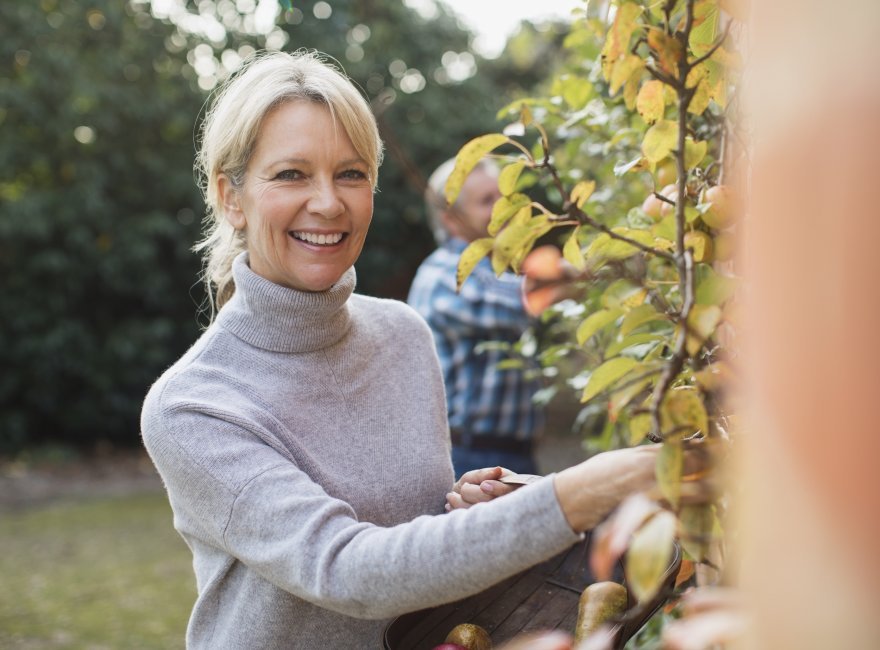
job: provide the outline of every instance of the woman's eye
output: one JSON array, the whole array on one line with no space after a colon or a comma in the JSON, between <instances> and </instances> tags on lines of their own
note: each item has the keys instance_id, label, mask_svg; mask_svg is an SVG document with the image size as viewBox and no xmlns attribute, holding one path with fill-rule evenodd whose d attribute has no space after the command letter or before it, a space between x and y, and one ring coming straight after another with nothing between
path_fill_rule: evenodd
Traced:
<instances>
[{"instance_id":1,"label":"woman's eye","mask_svg":"<svg viewBox=\"0 0 880 650\"><path fill-rule=\"evenodd\" d=\"M298 170L290 169L279 172L275 177L276 180L297 180L302 178L303 174Z\"/></svg>"},{"instance_id":2,"label":"woman's eye","mask_svg":"<svg viewBox=\"0 0 880 650\"><path fill-rule=\"evenodd\" d=\"M355 169L344 170L340 175L340 178L344 180L357 181L362 181L367 179L367 174L361 170Z\"/></svg>"}]
</instances>

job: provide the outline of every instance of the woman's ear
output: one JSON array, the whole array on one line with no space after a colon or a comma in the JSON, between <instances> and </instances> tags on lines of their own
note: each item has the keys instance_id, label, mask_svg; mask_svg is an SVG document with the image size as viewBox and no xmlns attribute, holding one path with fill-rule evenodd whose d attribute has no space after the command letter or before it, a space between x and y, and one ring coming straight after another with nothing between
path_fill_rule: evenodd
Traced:
<instances>
[{"instance_id":1,"label":"woman's ear","mask_svg":"<svg viewBox=\"0 0 880 650\"><path fill-rule=\"evenodd\" d=\"M219 199L223 209L224 215L228 222L237 230L244 230L246 226L246 218L241 207L240 196L238 191L227 174L220 173L217 178Z\"/></svg>"}]
</instances>

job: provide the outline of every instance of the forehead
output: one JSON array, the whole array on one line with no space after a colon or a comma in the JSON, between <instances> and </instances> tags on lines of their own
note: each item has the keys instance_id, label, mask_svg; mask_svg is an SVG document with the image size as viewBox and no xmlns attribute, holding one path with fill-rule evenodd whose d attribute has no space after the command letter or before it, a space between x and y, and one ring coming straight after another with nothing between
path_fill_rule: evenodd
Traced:
<instances>
[{"instance_id":1,"label":"forehead","mask_svg":"<svg viewBox=\"0 0 880 650\"><path fill-rule=\"evenodd\" d=\"M354 146L342 125L334 119L328 107L322 103L303 100L295 100L285 102L271 109L266 115L260 127L255 145L255 157L284 155L289 156L296 155L305 157L328 156L344 156L348 158L357 157Z\"/></svg>"}]
</instances>

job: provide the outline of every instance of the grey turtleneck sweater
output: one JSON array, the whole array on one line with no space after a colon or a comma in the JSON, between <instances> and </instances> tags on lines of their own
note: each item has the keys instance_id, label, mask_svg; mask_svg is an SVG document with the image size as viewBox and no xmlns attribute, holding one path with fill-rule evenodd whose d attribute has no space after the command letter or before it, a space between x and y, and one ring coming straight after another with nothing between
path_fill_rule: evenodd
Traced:
<instances>
[{"instance_id":1,"label":"grey turtleneck sweater","mask_svg":"<svg viewBox=\"0 0 880 650\"><path fill-rule=\"evenodd\" d=\"M323 293L298 292L271 283L250 271L245 253L234 261L235 295L193 347L153 385L141 414L143 440L167 488L176 527L193 552L198 594L187 632L188 648L219 650L307 649L362 650L381 647L380 635L390 616L463 598L556 554L580 539L566 523L549 478L496 501L447 514L442 510L452 481L443 384L429 329L404 303L352 295L356 276L351 268L334 287Z\"/></svg>"}]
</instances>

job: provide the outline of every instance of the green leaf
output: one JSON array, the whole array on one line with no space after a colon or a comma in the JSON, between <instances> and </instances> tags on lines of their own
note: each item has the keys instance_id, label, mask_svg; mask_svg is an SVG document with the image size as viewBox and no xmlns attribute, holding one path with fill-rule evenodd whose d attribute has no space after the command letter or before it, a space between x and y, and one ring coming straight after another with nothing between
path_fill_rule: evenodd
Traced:
<instances>
[{"instance_id":1,"label":"green leaf","mask_svg":"<svg viewBox=\"0 0 880 650\"><path fill-rule=\"evenodd\" d=\"M469 244L461 254L457 267L457 287L459 290L465 281L482 258L483 258L492 250L494 242L494 238L488 237L475 240Z\"/></svg>"},{"instance_id":2,"label":"green leaf","mask_svg":"<svg viewBox=\"0 0 880 650\"><path fill-rule=\"evenodd\" d=\"M516 161L504 167L501 171L498 178L498 188L502 195L508 196L514 193L518 179L525 165L525 161Z\"/></svg>"},{"instance_id":3,"label":"green leaf","mask_svg":"<svg viewBox=\"0 0 880 650\"><path fill-rule=\"evenodd\" d=\"M681 544L685 552L695 561L702 562L707 558L714 531L718 528L718 524L714 506L710 504L701 504L699 505L684 505L679 512L679 518L681 530Z\"/></svg>"},{"instance_id":4,"label":"green leaf","mask_svg":"<svg viewBox=\"0 0 880 650\"><path fill-rule=\"evenodd\" d=\"M654 343L664 340L666 337L660 334L648 333L640 333L614 342L607 347L605 351L605 356L610 357L615 356L630 347Z\"/></svg>"},{"instance_id":5,"label":"green leaf","mask_svg":"<svg viewBox=\"0 0 880 650\"><path fill-rule=\"evenodd\" d=\"M618 318L623 312L623 308L614 308L610 309L602 309L593 313L582 322L577 329L576 334L578 345L583 345L597 332Z\"/></svg>"},{"instance_id":6,"label":"green leaf","mask_svg":"<svg viewBox=\"0 0 880 650\"><path fill-rule=\"evenodd\" d=\"M473 139L462 147L456 157L456 162L445 187L445 194L447 201L450 205L454 203L458 196L465 180L473 169L489 152L510 141L508 137L502 134L487 134Z\"/></svg>"},{"instance_id":7,"label":"green leaf","mask_svg":"<svg viewBox=\"0 0 880 650\"><path fill-rule=\"evenodd\" d=\"M497 200L493 206L490 221L487 230L488 234L493 235L497 235L500 230L509 219L522 210L531 205L531 199L527 195L519 193L515 193L508 196L503 196ZM529 208L529 216L531 216L531 212Z\"/></svg>"},{"instance_id":8,"label":"green leaf","mask_svg":"<svg viewBox=\"0 0 880 650\"><path fill-rule=\"evenodd\" d=\"M712 335L722 319L722 310L716 305L699 305L695 305L688 316L687 323L688 328L687 349L691 356L695 356L704 342Z\"/></svg>"},{"instance_id":9,"label":"green leaf","mask_svg":"<svg viewBox=\"0 0 880 650\"><path fill-rule=\"evenodd\" d=\"M723 276L717 273L708 265L703 264L697 266L698 273L697 278L697 286L695 296L697 305L722 305L734 295L738 284L735 279Z\"/></svg>"},{"instance_id":10,"label":"green leaf","mask_svg":"<svg viewBox=\"0 0 880 650\"><path fill-rule=\"evenodd\" d=\"M657 594L672 558L677 522L675 515L668 511L661 511L649 519L633 536L625 560L625 569L627 585L639 602L647 602Z\"/></svg>"},{"instance_id":11,"label":"green leaf","mask_svg":"<svg viewBox=\"0 0 880 650\"><path fill-rule=\"evenodd\" d=\"M581 402L586 402L602 392L631 371L634 367L638 365L638 361L625 357L617 357L604 362L598 367L590 376L581 398Z\"/></svg>"},{"instance_id":12,"label":"green leaf","mask_svg":"<svg viewBox=\"0 0 880 650\"><path fill-rule=\"evenodd\" d=\"M708 149L708 143L705 141L694 142L693 138L687 136L685 143L685 167L689 170L700 164L705 157Z\"/></svg>"},{"instance_id":13,"label":"green leaf","mask_svg":"<svg viewBox=\"0 0 880 650\"><path fill-rule=\"evenodd\" d=\"M690 33L689 44L692 53L697 57L702 56L710 51L718 35L720 13L714 1L703 0L697 3L694 12L694 24Z\"/></svg>"},{"instance_id":14,"label":"green leaf","mask_svg":"<svg viewBox=\"0 0 880 650\"><path fill-rule=\"evenodd\" d=\"M621 336L626 336L643 324L653 321L660 320L668 320L667 316L661 313L651 304L644 304L632 309L626 316L621 323L620 332Z\"/></svg>"},{"instance_id":15,"label":"green leaf","mask_svg":"<svg viewBox=\"0 0 880 650\"><path fill-rule=\"evenodd\" d=\"M652 423L650 414L646 413L639 413L631 417L629 424L629 442L631 446L635 446L645 439L648 434L651 430Z\"/></svg>"},{"instance_id":16,"label":"green leaf","mask_svg":"<svg viewBox=\"0 0 880 650\"><path fill-rule=\"evenodd\" d=\"M650 162L655 163L659 162L669 155L677 145L679 130L678 125L675 121L669 120L658 120L646 133L645 137L642 143L642 151L644 155Z\"/></svg>"},{"instance_id":17,"label":"green leaf","mask_svg":"<svg viewBox=\"0 0 880 650\"><path fill-rule=\"evenodd\" d=\"M593 85L585 78L569 74L564 74L554 81L551 89L551 93L562 97L572 110L581 110L587 103L593 91Z\"/></svg>"},{"instance_id":18,"label":"green leaf","mask_svg":"<svg viewBox=\"0 0 880 650\"><path fill-rule=\"evenodd\" d=\"M581 181L576 184L572 190L570 196L570 200L577 205L578 208L582 208L583 206L593 193L595 189L596 185L595 181Z\"/></svg>"},{"instance_id":19,"label":"green leaf","mask_svg":"<svg viewBox=\"0 0 880 650\"><path fill-rule=\"evenodd\" d=\"M657 456L656 465L656 478L660 492L671 505L676 508L680 499L681 487L681 478L684 464L682 444L678 441L665 441L662 446Z\"/></svg>"},{"instance_id":20,"label":"green leaf","mask_svg":"<svg viewBox=\"0 0 880 650\"><path fill-rule=\"evenodd\" d=\"M583 254L581 250L578 238L580 227L575 228L563 246L563 258L576 269L582 272L586 267L586 262Z\"/></svg>"},{"instance_id":21,"label":"green leaf","mask_svg":"<svg viewBox=\"0 0 880 650\"><path fill-rule=\"evenodd\" d=\"M650 371L652 374L638 381L623 382L628 385L612 392L609 402L609 414L612 419L616 419L619 415L620 411L652 385L656 377L662 371L659 365L654 363L644 364L639 369L639 374L646 374ZM650 418L645 424L646 428L638 432L636 441L630 440L631 445L638 444L647 434L650 428ZM633 435L633 420L645 414L637 414L630 421L630 431Z\"/></svg>"},{"instance_id":22,"label":"green leaf","mask_svg":"<svg viewBox=\"0 0 880 650\"><path fill-rule=\"evenodd\" d=\"M665 105L663 87L662 81L652 80L643 84L638 94L636 104L638 112L646 122L652 123L662 118L665 110Z\"/></svg>"},{"instance_id":23,"label":"green leaf","mask_svg":"<svg viewBox=\"0 0 880 650\"><path fill-rule=\"evenodd\" d=\"M632 308L642 304L647 296L647 289L624 278L621 278L609 285L603 293L601 299L601 304L606 308Z\"/></svg>"}]
</instances>

